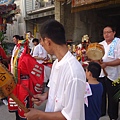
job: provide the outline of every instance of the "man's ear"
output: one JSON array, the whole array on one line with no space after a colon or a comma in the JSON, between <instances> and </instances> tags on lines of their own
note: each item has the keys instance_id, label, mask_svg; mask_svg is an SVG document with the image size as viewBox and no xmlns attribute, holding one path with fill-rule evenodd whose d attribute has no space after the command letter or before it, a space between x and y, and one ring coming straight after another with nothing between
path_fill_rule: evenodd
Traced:
<instances>
[{"instance_id":1,"label":"man's ear","mask_svg":"<svg viewBox=\"0 0 120 120\"><path fill-rule=\"evenodd\" d=\"M47 46L50 46L51 44L51 40L49 38L45 38L47 39L46 42Z\"/></svg>"},{"instance_id":2,"label":"man's ear","mask_svg":"<svg viewBox=\"0 0 120 120\"><path fill-rule=\"evenodd\" d=\"M45 38L45 42L47 46L51 46L51 42L52 42L50 38Z\"/></svg>"},{"instance_id":3,"label":"man's ear","mask_svg":"<svg viewBox=\"0 0 120 120\"><path fill-rule=\"evenodd\" d=\"M116 31L114 31L114 36L116 33Z\"/></svg>"},{"instance_id":4,"label":"man's ear","mask_svg":"<svg viewBox=\"0 0 120 120\"><path fill-rule=\"evenodd\" d=\"M92 76L92 74L89 70L89 76Z\"/></svg>"}]
</instances>

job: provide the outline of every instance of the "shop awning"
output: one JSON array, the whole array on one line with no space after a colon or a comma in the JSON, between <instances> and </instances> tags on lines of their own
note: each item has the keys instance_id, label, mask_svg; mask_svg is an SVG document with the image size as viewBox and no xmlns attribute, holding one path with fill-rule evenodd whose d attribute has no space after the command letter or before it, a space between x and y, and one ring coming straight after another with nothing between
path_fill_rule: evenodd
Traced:
<instances>
[{"instance_id":1,"label":"shop awning","mask_svg":"<svg viewBox=\"0 0 120 120\"><path fill-rule=\"evenodd\" d=\"M118 4L120 4L120 0L72 0L72 5L71 12L77 12L87 10L99 8L108 6Z\"/></svg>"}]
</instances>

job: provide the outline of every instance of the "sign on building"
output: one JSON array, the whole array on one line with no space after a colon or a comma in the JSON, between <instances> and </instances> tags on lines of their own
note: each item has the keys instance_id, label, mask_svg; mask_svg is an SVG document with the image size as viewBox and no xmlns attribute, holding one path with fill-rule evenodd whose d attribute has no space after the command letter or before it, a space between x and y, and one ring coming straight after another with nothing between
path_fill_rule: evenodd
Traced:
<instances>
[{"instance_id":1,"label":"sign on building","mask_svg":"<svg viewBox=\"0 0 120 120\"><path fill-rule=\"evenodd\" d=\"M72 7L83 6L84 5L91 4L99 2L105 1L107 0L72 0Z\"/></svg>"}]
</instances>

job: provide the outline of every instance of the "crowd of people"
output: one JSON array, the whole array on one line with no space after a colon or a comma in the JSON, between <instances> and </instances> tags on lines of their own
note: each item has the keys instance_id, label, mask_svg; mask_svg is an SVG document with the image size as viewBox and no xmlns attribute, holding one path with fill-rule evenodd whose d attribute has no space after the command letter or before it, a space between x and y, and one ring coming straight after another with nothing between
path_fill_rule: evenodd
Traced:
<instances>
[{"instance_id":1,"label":"crowd of people","mask_svg":"<svg viewBox=\"0 0 120 120\"><path fill-rule=\"evenodd\" d=\"M105 40L99 43L103 45L105 52L101 62L94 61L90 61L85 71L81 64L72 54L68 49L66 42L65 32L64 28L62 24L55 20L48 20L41 25L40 32L40 40L33 37L30 31L27 32L27 36L25 39L21 39L19 35L13 35L13 42L16 43L11 56L10 71L14 75L16 82L16 87L13 92L19 99L29 110L26 114L14 101L14 100L8 97L8 108L10 112L16 112L16 120L78 120L99 120L100 116L105 116L108 109L108 115L111 120L117 120L119 116L118 115L119 100L116 100L114 97L115 93L119 90L119 85L113 86L112 83L114 80L118 79L119 75L120 55L120 38L115 37L116 31L112 26L105 26L103 30L103 36ZM45 111L43 111L33 108L34 104L40 106L46 99L47 101ZM55 55L56 59L53 63L51 67L44 63L50 59L50 55ZM48 82L47 86L50 87L48 91L44 92L44 84ZM26 91L24 87L27 87L34 95L32 96ZM103 71L104 68L107 73L107 76ZM108 105L106 104L108 99Z\"/></svg>"}]
</instances>

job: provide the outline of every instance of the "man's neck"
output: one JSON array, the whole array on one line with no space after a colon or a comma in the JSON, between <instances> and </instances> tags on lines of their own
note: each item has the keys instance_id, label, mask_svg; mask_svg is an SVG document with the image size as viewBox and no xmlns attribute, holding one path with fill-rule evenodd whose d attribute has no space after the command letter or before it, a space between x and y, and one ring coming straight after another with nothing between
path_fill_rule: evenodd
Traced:
<instances>
[{"instance_id":1,"label":"man's neck","mask_svg":"<svg viewBox=\"0 0 120 120\"><path fill-rule=\"evenodd\" d=\"M88 83L91 84L98 84L99 83L96 78L90 78L89 80L88 78Z\"/></svg>"},{"instance_id":2,"label":"man's neck","mask_svg":"<svg viewBox=\"0 0 120 120\"><path fill-rule=\"evenodd\" d=\"M105 42L108 44L109 44L115 39L113 38L113 39Z\"/></svg>"},{"instance_id":3,"label":"man's neck","mask_svg":"<svg viewBox=\"0 0 120 120\"><path fill-rule=\"evenodd\" d=\"M68 51L68 49L66 45L61 45L63 46L59 45L57 46L56 47L54 51L56 51L54 53L58 60L59 61L63 58Z\"/></svg>"}]
</instances>

